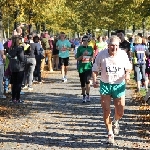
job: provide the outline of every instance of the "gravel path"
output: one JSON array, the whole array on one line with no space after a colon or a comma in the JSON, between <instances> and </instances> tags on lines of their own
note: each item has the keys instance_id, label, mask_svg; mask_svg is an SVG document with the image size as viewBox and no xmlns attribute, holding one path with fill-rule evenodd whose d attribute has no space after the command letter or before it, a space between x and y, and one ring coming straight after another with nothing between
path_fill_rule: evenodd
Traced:
<instances>
[{"instance_id":1,"label":"gravel path","mask_svg":"<svg viewBox=\"0 0 150 150\"><path fill-rule=\"evenodd\" d=\"M34 90L31 92L26 92L24 97L25 101L24 105L15 106L17 105L12 106L15 110L9 118L2 118L0 126L0 150L15 150L13 149L21 150L68 150L72 149L103 150L110 149L114 150L118 149L125 150L127 149L146 150L150 149L150 144L148 144L148 140L144 139L139 136L139 131L141 123L136 121L139 108L131 99L132 90L127 90L126 99L126 107L124 117L121 119L120 124L121 130L119 136L115 136L115 144L112 146L108 146L105 142L107 134L103 121L102 114L102 110L99 103L99 94L98 89L91 88L91 103L82 104L81 97L80 83L79 82L78 74L75 68L75 61L72 56L70 63L70 70L68 76L68 83L61 83L61 76L60 72L47 73L44 80L45 81L42 85L34 84ZM113 104L112 107L112 118L114 113L113 108Z\"/></svg>"}]
</instances>

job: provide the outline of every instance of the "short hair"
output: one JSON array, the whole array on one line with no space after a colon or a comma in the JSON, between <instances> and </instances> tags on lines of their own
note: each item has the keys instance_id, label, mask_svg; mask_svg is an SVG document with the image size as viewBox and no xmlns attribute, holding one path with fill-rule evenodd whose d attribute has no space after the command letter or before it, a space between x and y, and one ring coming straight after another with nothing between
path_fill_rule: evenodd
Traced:
<instances>
[{"instance_id":1,"label":"short hair","mask_svg":"<svg viewBox=\"0 0 150 150\"><path fill-rule=\"evenodd\" d=\"M34 35L33 40L35 43L39 41L41 39L37 36L35 36Z\"/></svg>"},{"instance_id":2,"label":"short hair","mask_svg":"<svg viewBox=\"0 0 150 150\"><path fill-rule=\"evenodd\" d=\"M115 35L112 35L108 40L108 44L111 44L113 42L111 41L117 40L119 45L120 41L120 38Z\"/></svg>"},{"instance_id":3,"label":"short hair","mask_svg":"<svg viewBox=\"0 0 150 150\"><path fill-rule=\"evenodd\" d=\"M60 32L60 34L66 34L64 32Z\"/></svg>"},{"instance_id":4,"label":"short hair","mask_svg":"<svg viewBox=\"0 0 150 150\"><path fill-rule=\"evenodd\" d=\"M134 43L137 44L142 44L142 38L139 36L135 36Z\"/></svg>"},{"instance_id":5,"label":"short hair","mask_svg":"<svg viewBox=\"0 0 150 150\"><path fill-rule=\"evenodd\" d=\"M123 33L125 36L125 31L123 30L117 30L116 33Z\"/></svg>"}]
</instances>

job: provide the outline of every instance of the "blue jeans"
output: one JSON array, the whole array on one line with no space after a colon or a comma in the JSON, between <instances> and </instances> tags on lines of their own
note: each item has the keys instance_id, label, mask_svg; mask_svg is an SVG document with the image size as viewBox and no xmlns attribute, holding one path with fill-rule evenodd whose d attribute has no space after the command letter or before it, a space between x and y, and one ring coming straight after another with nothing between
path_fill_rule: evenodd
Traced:
<instances>
[{"instance_id":1,"label":"blue jeans","mask_svg":"<svg viewBox=\"0 0 150 150\"><path fill-rule=\"evenodd\" d=\"M146 78L145 73L146 65L144 64L142 65L135 65L136 81L141 81L141 76L142 74L142 80L144 83ZM140 74L141 72L141 75Z\"/></svg>"},{"instance_id":2,"label":"blue jeans","mask_svg":"<svg viewBox=\"0 0 150 150\"><path fill-rule=\"evenodd\" d=\"M9 89L8 88L10 80L10 78L5 76L4 79L4 91L8 91Z\"/></svg>"}]
</instances>

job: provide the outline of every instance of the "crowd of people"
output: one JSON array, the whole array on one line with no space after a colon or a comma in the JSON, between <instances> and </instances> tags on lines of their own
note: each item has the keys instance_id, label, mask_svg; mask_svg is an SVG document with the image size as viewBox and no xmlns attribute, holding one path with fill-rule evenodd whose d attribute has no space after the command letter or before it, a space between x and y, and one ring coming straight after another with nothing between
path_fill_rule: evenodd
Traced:
<instances>
[{"instance_id":1,"label":"crowd of people","mask_svg":"<svg viewBox=\"0 0 150 150\"><path fill-rule=\"evenodd\" d=\"M125 38L124 32L118 29L117 33L109 38L106 36L100 36L97 38L89 34L84 35L82 38L76 38L72 40L67 39L66 34L62 31L58 37L52 37L46 32L42 33L41 36L34 34L23 37L16 33L4 43L0 43L0 74L1 72L0 81L0 98L6 98L4 94L8 92L9 83L11 86L11 103L22 103L20 96L22 89L33 90L32 82L36 81L40 84L42 83L41 72L45 70L45 65L47 62L48 70L46 71L52 72L55 70L60 70L62 76L60 80L63 82L67 82L67 75L69 63L69 54L72 49L74 49L74 55L77 62L77 68L79 75L79 79L81 84L82 98L82 103L90 102L90 91L91 79L94 88L99 88L101 105L103 110L103 116L107 131L108 131L108 138L107 142L111 144L114 143L114 134L119 134L119 119L123 117L125 102L125 96L126 82L129 82L132 68L134 72L134 77L137 83L137 91L138 93L143 85L148 92L150 69L150 59L149 54L150 42L145 40L144 38L139 35L132 37L127 40ZM113 98L115 107L115 113L113 122L110 118L110 106L111 98ZM98 75L100 75L100 84L97 80Z\"/></svg>"}]
</instances>

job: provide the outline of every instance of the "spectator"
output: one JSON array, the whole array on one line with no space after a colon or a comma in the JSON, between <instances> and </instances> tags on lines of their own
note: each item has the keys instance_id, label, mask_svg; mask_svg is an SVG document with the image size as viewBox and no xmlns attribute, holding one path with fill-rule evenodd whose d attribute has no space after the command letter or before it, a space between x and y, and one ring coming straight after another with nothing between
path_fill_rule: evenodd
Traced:
<instances>
[{"instance_id":1,"label":"spectator","mask_svg":"<svg viewBox=\"0 0 150 150\"><path fill-rule=\"evenodd\" d=\"M20 38L18 36L14 36L12 39L12 45L9 51L10 61L10 68L12 75L11 75L12 91L12 100L11 98L10 102L18 103L22 103L24 101L20 99L20 95L22 83L23 81L24 73L25 61L24 54L24 50L22 46L20 46ZM20 65L16 67L16 63L12 63L17 59L20 63Z\"/></svg>"},{"instance_id":2,"label":"spectator","mask_svg":"<svg viewBox=\"0 0 150 150\"><path fill-rule=\"evenodd\" d=\"M56 37L53 42L53 69L56 68L54 69L58 70L59 65L58 67L59 63L59 51L56 47L56 44L58 40Z\"/></svg>"},{"instance_id":3,"label":"spectator","mask_svg":"<svg viewBox=\"0 0 150 150\"><path fill-rule=\"evenodd\" d=\"M3 95L4 91L3 84L4 70L4 63L6 58L4 54L4 48L2 43L0 41L0 98L7 98L5 97L7 96Z\"/></svg>"}]
</instances>

